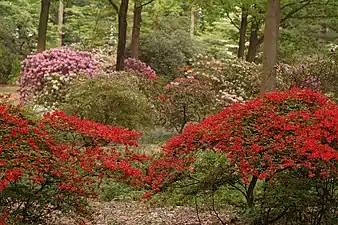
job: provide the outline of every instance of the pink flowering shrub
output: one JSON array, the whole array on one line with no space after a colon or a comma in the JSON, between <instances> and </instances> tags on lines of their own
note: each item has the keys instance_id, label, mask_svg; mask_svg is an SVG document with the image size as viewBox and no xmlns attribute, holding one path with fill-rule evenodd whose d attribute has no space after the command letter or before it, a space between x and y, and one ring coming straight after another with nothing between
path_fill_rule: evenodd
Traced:
<instances>
[{"instance_id":1,"label":"pink flowering shrub","mask_svg":"<svg viewBox=\"0 0 338 225\"><path fill-rule=\"evenodd\" d=\"M36 54L27 56L27 57L22 63L22 70L20 80L19 79L20 85L19 93L20 95L20 102L25 102L29 100L37 92L42 90L44 85L45 81L44 77L46 74L57 73L64 76L68 76L72 74L84 74L88 76L94 76L98 63L93 59L92 54L88 52L74 51L70 49L66 48L58 48L49 50Z\"/></svg>"},{"instance_id":2,"label":"pink flowering shrub","mask_svg":"<svg viewBox=\"0 0 338 225\"><path fill-rule=\"evenodd\" d=\"M277 76L279 77L280 89L289 89L290 87L307 88L314 90L319 90L336 99L338 98L338 68L337 64L335 60L330 58L324 58L322 59L308 59L296 62L292 64L288 64L280 63L277 66Z\"/></svg>"},{"instance_id":3,"label":"pink flowering shrub","mask_svg":"<svg viewBox=\"0 0 338 225\"><path fill-rule=\"evenodd\" d=\"M124 60L124 65L125 71L133 71L137 72L137 74L150 80L156 80L157 78L157 76L154 70L149 66L148 66L143 62L139 60L134 58L129 57Z\"/></svg>"}]
</instances>

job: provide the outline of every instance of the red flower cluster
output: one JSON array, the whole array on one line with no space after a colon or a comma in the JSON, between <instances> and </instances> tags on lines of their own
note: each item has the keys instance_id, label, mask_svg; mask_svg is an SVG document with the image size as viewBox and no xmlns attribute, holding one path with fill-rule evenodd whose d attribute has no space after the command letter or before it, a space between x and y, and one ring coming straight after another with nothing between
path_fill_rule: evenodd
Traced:
<instances>
[{"instance_id":1,"label":"red flower cluster","mask_svg":"<svg viewBox=\"0 0 338 225\"><path fill-rule=\"evenodd\" d=\"M0 104L0 172L1 176L0 185L0 191L8 188L12 188L14 184L29 184L33 187L47 187L56 186L59 193L54 197L62 198L63 194L69 195L71 192L80 197L96 197L94 188L101 183L104 177L115 179L131 180L135 185L143 180L143 174L135 164L148 158L146 156L136 154L127 147L137 145L137 139L142 134L119 127L108 126L66 115L62 112L57 112L45 115L43 119L36 121L26 119L22 110L13 106L5 104ZM33 194L38 195L39 191ZM10 198L12 196L3 196Z\"/></svg>"},{"instance_id":2,"label":"red flower cluster","mask_svg":"<svg viewBox=\"0 0 338 225\"><path fill-rule=\"evenodd\" d=\"M248 183L250 178L254 176L260 179L271 178L280 171L289 168L300 168L307 173L309 177L320 176L330 176L337 175L338 157L338 105L331 101L325 95L309 90L293 89L284 93L279 91L266 94L263 98L257 98L242 104L234 104L228 107L218 114L208 118L198 124L189 124L182 134L171 139L163 146L164 154L150 166L146 180L156 192L163 183L169 181L184 170L190 170L195 158L194 154L199 150L211 150L227 156L231 163L241 176L244 183Z\"/></svg>"}]
</instances>

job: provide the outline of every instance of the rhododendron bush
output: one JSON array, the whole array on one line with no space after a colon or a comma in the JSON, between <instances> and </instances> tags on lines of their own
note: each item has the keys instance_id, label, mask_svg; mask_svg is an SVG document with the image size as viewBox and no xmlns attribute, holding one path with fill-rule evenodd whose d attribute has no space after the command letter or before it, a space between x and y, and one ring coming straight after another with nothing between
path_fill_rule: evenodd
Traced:
<instances>
[{"instance_id":1,"label":"rhododendron bush","mask_svg":"<svg viewBox=\"0 0 338 225\"><path fill-rule=\"evenodd\" d=\"M148 66L143 62L139 60L134 58L129 57L124 60L124 70L127 71L134 71L142 78L148 79L151 80L156 80L157 78L157 76L154 70L149 66Z\"/></svg>"},{"instance_id":2,"label":"rhododendron bush","mask_svg":"<svg viewBox=\"0 0 338 225\"><path fill-rule=\"evenodd\" d=\"M252 98L259 94L259 73L258 71L259 67L255 64L237 60L228 60L218 61L212 58L199 55L192 61L192 65L187 67L182 68L184 73L178 75L178 78L166 85L163 91L159 96L161 102L157 105L165 123L180 133L181 133L188 122L198 122L202 120L207 116L218 112L227 106L234 102L241 102Z\"/></svg>"},{"instance_id":3,"label":"rhododendron bush","mask_svg":"<svg viewBox=\"0 0 338 225\"><path fill-rule=\"evenodd\" d=\"M161 102L160 107L162 118L166 123L169 127L174 128L177 132L181 133L188 122L198 122L215 111L216 103L215 95L211 87L202 83L198 80L193 77L186 78L178 78L164 87L164 91L159 97Z\"/></svg>"},{"instance_id":4,"label":"rhododendron bush","mask_svg":"<svg viewBox=\"0 0 338 225\"><path fill-rule=\"evenodd\" d=\"M246 199L247 206L251 211L252 224L271 224L271 221L286 221L291 218L297 224L313 224L309 221L316 219L321 222L315 224L335 224L338 220L336 207L337 203L338 183L336 178L338 170L338 105L329 100L325 95L305 89L294 89L284 92L279 91L266 94L262 99L258 98L244 103L233 104L218 114L210 117L197 124L189 124L181 135L172 138L163 147L163 153L159 159L154 161L150 167L146 179L155 192L161 190L187 172L190 176L195 169L194 163L198 162L198 151L212 151L228 159L229 166L224 165L222 169L224 176L218 176L218 183L231 186ZM217 167L210 167L211 172ZM199 179L193 179L195 183ZM219 188L216 184L215 188Z\"/></svg>"},{"instance_id":5,"label":"rhododendron bush","mask_svg":"<svg viewBox=\"0 0 338 225\"><path fill-rule=\"evenodd\" d=\"M27 119L23 110L1 102L0 107L0 156L1 172L0 188L1 194L0 209L8 224L44 224L48 222L52 224L59 211L64 215L70 214L80 222L87 217L87 198L96 197L95 190L104 179L112 179L139 185L144 174L135 166L147 157L134 153L131 147L137 145L137 139L141 134L124 128L108 126L66 115L62 112L58 111L44 115L42 119L35 121Z\"/></svg>"},{"instance_id":6,"label":"rhododendron bush","mask_svg":"<svg viewBox=\"0 0 338 225\"><path fill-rule=\"evenodd\" d=\"M236 59L228 59L216 60L213 58L201 55L198 55L191 60L191 66L184 68L184 76L192 76L206 84L212 86L217 95L217 100L225 106L233 102L242 102L240 101L251 99L257 96L259 92L260 83L259 79L261 67L259 65Z\"/></svg>"},{"instance_id":7,"label":"rhododendron bush","mask_svg":"<svg viewBox=\"0 0 338 225\"><path fill-rule=\"evenodd\" d=\"M308 88L314 90L319 90L335 98L338 98L338 68L337 64L336 59L332 58L324 58L320 59L305 59L294 63L290 65L288 64L281 63L277 65L277 73L281 80L280 87L285 89L291 86L301 88Z\"/></svg>"},{"instance_id":8,"label":"rhododendron bush","mask_svg":"<svg viewBox=\"0 0 338 225\"><path fill-rule=\"evenodd\" d=\"M99 64L93 59L92 55L88 52L74 51L70 49L66 48L56 48L32 55L27 56L25 60L22 63L22 70L20 80L20 90L19 90L21 102L26 102L39 91L43 89L45 81L45 75L48 74L57 73L63 76L68 76L74 74L84 74L87 76L94 76L96 70Z\"/></svg>"},{"instance_id":9,"label":"rhododendron bush","mask_svg":"<svg viewBox=\"0 0 338 225\"><path fill-rule=\"evenodd\" d=\"M53 74L45 74L44 77L44 85L42 89L33 96L33 102L37 105L42 106L48 110L54 110L58 108L62 103L65 103L67 94L74 80L79 80L79 75L72 75L66 76L55 73L51 73Z\"/></svg>"}]
</instances>

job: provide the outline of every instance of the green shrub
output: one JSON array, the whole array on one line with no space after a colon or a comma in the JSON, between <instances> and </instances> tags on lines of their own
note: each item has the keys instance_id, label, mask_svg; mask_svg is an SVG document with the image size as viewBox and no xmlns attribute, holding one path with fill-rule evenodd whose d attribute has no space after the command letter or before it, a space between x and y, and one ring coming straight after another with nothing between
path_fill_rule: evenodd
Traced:
<instances>
[{"instance_id":1,"label":"green shrub","mask_svg":"<svg viewBox=\"0 0 338 225\"><path fill-rule=\"evenodd\" d=\"M120 183L116 182L110 182L112 183L102 185L103 191L101 195L101 199L108 202L110 201L125 200L137 200L141 198L143 192L138 190L134 187L127 184Z\"/></svg>"},{"instance_id":2,"label":"green shrub","mask_svg":"<svg viewBox=\"0 0 338 225\"><path fill-rule=\"evenodd\" d=\"M82 118L96 121L104 124L121 126L126 128L133 129L143 130L151 127L153 123L153 118L154 112L146 97L139 88L139 79L132 73L123 72L109 75L103 75L96 78L86 79L88 80L74 82L70 89L66 98L66 103L62 104L60 108L66 112L67 114L76 115Z\"/></svg>"},{"instance_id":3,"label":"green shrub","mask_svg":"<svg viewBox=\"0 0 338 225\"><path fill-rule=\"evenodd\" d=\"M156 145L162 144L177 133L173 130L168 130L163 127L159 126L151 130L143 133L142 137L140 141L141 142L144 144L158 144Z\"/></svg>"},{"instance_id":4,"label":"green shrub","mask_svg":"<svg viewBox=\"0 0 338 225\"><path fill-rule=\"evenodd\" d=\"M176 73L177 69L181 67L186 65L191 57L198 52L197 44L191 40L188 33L184 32L175 32L170 34L163 32L159 32L154 34L145 36L141 38L140 45L140 60L144 62L155 70L158 75L163 75L168 77L172 77Z\"/></svg>"}]
</instances>

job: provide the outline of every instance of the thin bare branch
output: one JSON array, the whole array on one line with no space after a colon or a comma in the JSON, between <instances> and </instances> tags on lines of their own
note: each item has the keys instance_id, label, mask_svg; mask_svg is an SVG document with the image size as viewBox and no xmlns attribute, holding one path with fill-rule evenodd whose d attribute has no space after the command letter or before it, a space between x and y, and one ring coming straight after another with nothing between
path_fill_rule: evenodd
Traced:
<instances>
[{"instance_id":1,"label":"thin bare branch","mask_svg":"<svg viewBox=\"0 0 338 225\"><path fill-rule=\"evenodd\" d=\"M235 26L238 30L240 30L239 26L236 24L230 16L228 12L226 14L228 19L229 19L231 24Z\"/></svg>"},{"instance_id":2,"label":"thin bare branch","mask_svg":"<svg viewBox=\"0 0 338 225\"><path fill-rule=\"evenodd\" d=\"M197 199L197 198L195 195L195 205L197 217L200 225L202 225L201 218L200 220L199 213Z\"/></svg>"},{"instance_id":3,"label":"thin bare branch","mask_svg":"<svg viewBox=\"0 0 338 225\"><path fill-rule=\"evenodd\" d=\"M112 0L108 0L109 2L112 6L118 15L119 11L119 7L117 3Z\"/></svg>"},{"instance_id":4,"label":"thin bare branch","mask_svg":"<svg viewBox=\"0 0 338 225\"><path fill-rule=\"evenodd\" d=\"M215 214L215 215L219 221L220 221L222 225L226 225L226 224L220 217L218 213L215 208L215 202L214 191L212 194L212 208Z\"/></svg>"},{"instance_id":5,"label":"thin bare branch","mask_svg":"<svg viewBox=\"0 0 338 225\"><path fill-rule=\"evenodd\" d=\"M155 1L153 0L151 0L145 3L140 5L140 7L143 7L147 5L152 3L153 2Z\"/></svg>"}]
</instances>

